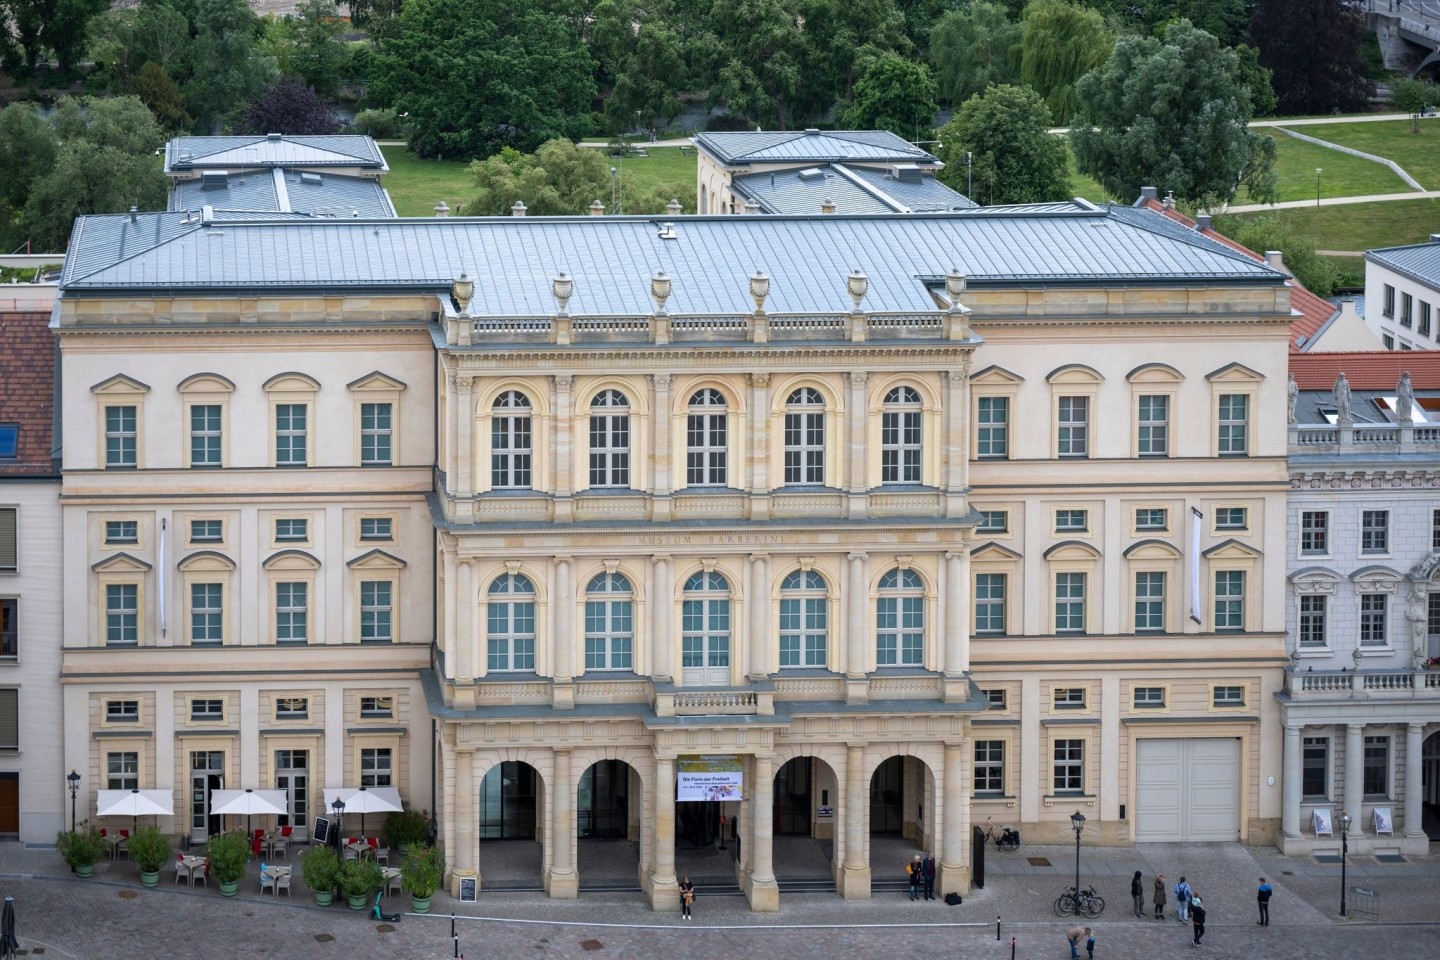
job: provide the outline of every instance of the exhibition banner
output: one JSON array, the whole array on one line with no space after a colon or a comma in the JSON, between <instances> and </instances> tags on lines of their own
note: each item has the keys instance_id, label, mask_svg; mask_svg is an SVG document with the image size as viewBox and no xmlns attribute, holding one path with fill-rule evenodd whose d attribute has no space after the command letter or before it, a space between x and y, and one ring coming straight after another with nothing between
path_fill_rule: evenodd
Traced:
<instances>
[{"instance_id":1,"label":"exhibition banner","mask_svg":"<svg viewBox=\"0 0 1440 960\"><path fill-rule=\"evenodd\" d=\"M677 764L677 801L743 801L743 759L737 755L719 755L721 756L679 757Z\"/></svg>"}]
</instances>

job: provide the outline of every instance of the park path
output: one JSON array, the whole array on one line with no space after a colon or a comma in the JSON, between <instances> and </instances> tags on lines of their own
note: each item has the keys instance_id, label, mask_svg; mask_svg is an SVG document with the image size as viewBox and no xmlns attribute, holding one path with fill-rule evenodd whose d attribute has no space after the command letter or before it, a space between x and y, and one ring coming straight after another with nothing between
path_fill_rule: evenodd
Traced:
<instances>
[{"instance_id":1,"label":"park path","mask_svg":"<svg viewBox=\"0 0 1440 960\"><path fill-rule=\"evenodd\" d=\"M1412 191L1402 193L1323 198L1318 203L1312 199L1282 202L1271 204L1242 204L1228 207L1225 212L1232 213L1240 213L1282 209L1297 209L1318 206L1338 206L1379 202L1425 199L1440 199L1440 191Z\"/></svg>"}]
</instances>

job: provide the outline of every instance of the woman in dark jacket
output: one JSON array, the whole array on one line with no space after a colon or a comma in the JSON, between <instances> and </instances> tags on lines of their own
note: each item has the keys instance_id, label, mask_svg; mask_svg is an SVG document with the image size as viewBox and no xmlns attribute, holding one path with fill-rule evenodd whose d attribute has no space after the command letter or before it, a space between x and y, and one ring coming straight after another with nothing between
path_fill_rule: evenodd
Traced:
<instances>
[{"instance_id":1,"label":"woman in dark jacket","mask_svg":"<svg viewBox=\"0 0 1440 960\"><path fill-rule=\"evenodd\" d=\"M1193 946L1197 947L1201 945L1201 940L1205 931L1206 912L1200 898L1192 894L1190 905L1191 920L1194 933Z\"/></svg>"},{"instance_id":2,"label":"woman in dark jacket","mask_svg":"<svg viewBox=\"0 0 1440 960\"><path fill-rule=\"evenodd\" d=\"M1163 919L1164 913L1164 907L1166 903L1166 892L1165 881L1163 875L1158 875L1154 883L1153 903L1154 905L1154 915L1156 919Z\"/></svg>"},{"instance_id":3,"label":"woman in dark jacket","mask_svg":"<svg viewBox=\"0 0 1440 960\"><path fill-rule=\"evenodd\" d=\"M1141 871L1136 871L1132 880L1130 892L1131 892L1134 908L1135 916L1140 917L1144 917L1144 903Z\"/></svg>"}]
</instances>

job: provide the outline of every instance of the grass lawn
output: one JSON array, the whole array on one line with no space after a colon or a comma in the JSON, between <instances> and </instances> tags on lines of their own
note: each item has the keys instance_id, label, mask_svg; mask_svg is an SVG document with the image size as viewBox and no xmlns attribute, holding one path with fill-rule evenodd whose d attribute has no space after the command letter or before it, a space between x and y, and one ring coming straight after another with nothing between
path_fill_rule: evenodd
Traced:
<instances>
[{"instance_id":1,"label":"grass lawn","mask_svg":"<svg viewBox=\"0 0 1440 960\"><path fill-rule=\"evenodd\" d=\"M1077 170L1075 157L1067 142L1066 152L1071 190L1071 196L1083 198L1099 204L1104 204L1110 199L1105 189L1095 180L1087 175L1081 173Z\"/></svg>"},{"instance_id":2,"label":"grass lawn","mask_svg":"<svg viewBox=\"0 0 1440 960\"><path fill-rule=\"evenodd\" d=\"M1409 133L1409 120L1346 124L1330 124L1307 126L1300 131L1305 134L1387 158L1396 162L1427 189L1440 189L1440 119L1421 120L1418 134ZM1329 174L1329 163L1316 163L1325 168Z\"/></svg>"},{"instance_id":3,"label":"grass lawn","mask_svg":"<svg viewBox=\"0 0 1440 960\"><path fill-rule=\"evenodd\" d=\"M453 211L474 192L468 174L468 163L463 161L440 161L419 159L402 146L380 148L391 171L381 182L389 193L399 216L433 217L435 204L443 199Z\"/></svg>"},{"instance_id":4,"label":"grass lawn","mask_svg":"<svg viewBox=\"0 0 1440 960\"><path fill-rule=\"evenodd\" d=\"M645 194L663 186L671 197L683 198L695 190L697 158L693 153L689 156L684 155L678 147L652 147L647 148L648 157L606 158L610 165L618 167L632 178L636 189ZM601 197L601 201L608 203L608 197ZM687 213L695 212L687 205Z\"/></svg>"},{"instance_id":5,"label":"grass lawn","mask_svg":"<svg viewBox=\"0 0 1440 960\"><path fill-rule=\"evenodd\" d=\"M1386 166L1290 137L1278 131L1256 131L1271 134L1276 141L1277 202L1314 199L1316 184L1316 167L1323 169L1319 181L1321 197L1334 197L1406 192L1411 188ZM1235 203L1254 202L1243 188L1236 198ZM1327 139L1332 139L1313 132L1319 127L1305 127L1301 132ZM1386 125L1382 121L1368 126Z\"/></svg>"},{"instance_id":6,"label":"grass lawn","mask_svg":"<svg viewBox=\"0 0 1440 960\"><path fill-rule=\"evenodd\" d=\"M1363 251L1372 248L1425 242L1430 232L1440 232L1440 200L1420 199L1412 201L1393 201L1314 208L1286 209L1256 213L1236 214L1243 217L1263 216L1279 218L1299 232L1313 239L1318 250Z\"/></svg>"}]
</instances>

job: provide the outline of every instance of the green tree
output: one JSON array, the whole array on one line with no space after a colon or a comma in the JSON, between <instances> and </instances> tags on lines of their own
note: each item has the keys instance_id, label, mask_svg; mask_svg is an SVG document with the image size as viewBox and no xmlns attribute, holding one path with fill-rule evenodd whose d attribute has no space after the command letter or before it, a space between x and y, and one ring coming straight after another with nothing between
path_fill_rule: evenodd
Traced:
<instances>
[{"instance_id":1,"label":"green tree","mask_svg":"<svg viewBox=\"0 0 1440 960\"><path fill-rule=\"evenodd\" d=\"M281 74L299 77L312 87L322 99L333 100L350 67L351 53L342 38L345 25L333 0L306 0L298 6L295 15L266 18L264 48L275 60Z\"/></svg>"},{"instance_id":2,"label":"green tree","mask_svg":"<svg viewBox=\"0 0 1440 960\"><path fill-rule=\"evenodd\" d=\"M1081 108L1071 138L1079 169L1095 177L1113 197L1137 197L1142 185L1153 185L1184 200L1210 205L1230 200L1243 182L1253 198L1264 203L1274 198L1275 184L1273 139L1249 131L1256 91L1241 54L1221 47L1216 38L1183 20L1167 27L1162 40L1147 36L1120 37L1108 62L1076 84Z\"/></svg>"},{"instance_id":3,"label":"green tree","mask_svg":"<svg viewBox=\"0 0 1440 960\"><path fill-rule=\"evenodd\" d=\"M973 173L973 190L978 203L1025 203L1064 200L1071 195L1064 141L1047 132L1052 122L1051 112L1036 91L1024 86L998 85L968 99L937 135L943 145L939 153L946 165L937 176L960 193L968 192L967 173ZM967 172L967 152L970 156L970 166Z\"/></svg>"},{"instance_id":4,"label":"green tree","mask_svg":"<svg viewBox=\"0 0 1440 960\"><path fill-rule=\"evenodd\" d=\"M910 54L912 45L905 31L905 19L892 0L797 0L793 8L796 27L799 33L801 66L800 83L794 102L796 120L818 120L829 114L838 102L854 99L857 82L876 58L888 53Z\"/></svg>"},{"instance_id":5,"label":"green tree","mask_svg":"<svg viewBox=\"0 0 1440 960\"><path fill-rule=\"evenodd\" d=\"M613 89L604 106L610 128L618 132L638 125L642 130L665 125L682 111L675 83L683 81L687 73L681 38L669 19L669 4L662 2L642 8L639 0L603 0L595 9L591 49L613 80Z\"/></svg>"},{"instance_id":6,"label":"green tree","mask_svg":"<svg viewBox=\"0 0 1440 960\"><path fill-rule=\"evenodd\" d=\"M1250 35L1259 52L1259 63L1272 72L1278 110L1284 114L1325 113L1363 109L1374 90L1361 52L1365 27L1363 8L1346 0L1258 0L1250 24Z\"/></svg>"},{"instance_id":7,"label":"green tree","mask_svg":"<svg viewBox=\"0 0 1440 960\"><path fill-rule=\"evenodd\" d=\"M59 148L59 141L51 124L41 117L33 103L15 103L0 110L0 170L5 171L5 176L0 177L0 250L7 252L14 249L27 238L19 218L29 198L33 181L53 167L55 155Z\"/></svg>"},{"instance_id":8,"label":"green tree","mask_svg":"<svg viewBox=\"0 0 1440 960\"><path fill-rule=\"evenodd\" d=\"M1024 8L1019 49L1021 81L1036 90L1045 100L1057 125L1067 125L1074 115L1076 106L1075 83L1083 75L1106 61L1113 41L1099 12L1064 0L1035 0Z\"/></svg>"},{"instance_id":9,"label":"green tree","mask_svg":"<svg viewBox=\"0 0 1440 960\"><path fill-rule=\"evenodd\" d=\"M417 154L484 157L506 146L531 147L558 136L579 136L583 131L594 91L593 62L567 23L522 0L408 0L395 21L397 29L385 35L373 59L370 98L407 114L414 129L409 144Z\"/></svg>"},{"instance_id":10,"label":"green tree","mask_svg":"<svg viewBox=\"0 0 1440 960\"><path fill-rule=\"evenodd\" d=\"M1440 104L1440 85L1428 79L1396 78L1390 82L1391 94L1391 107L1413 115L1420 113L1425 107ZM1411 131L1419 133L1419 126L1412 118Z\"/></svg>"},{"instance_id":11,"label":"green tree","mask_svg":"<svg viewBox=\"0 0 1440 960\"><path fill-rule=\"evenodd\" d=\"M117 92L132 92L139 73L147 63L156 63L175 81L183 80L188 70L190 49L193 44L189 20L179 9L162 3L152 3L138 8L109 10L90 22L89 49L96 67L87 78L87 86Z\"/></svg>"},{"instance_id":12,"label":"green tree","mask_svg":"<svg viewBox=\"0 0 1440 960\"><path fill-rule=\"evenodd\" d=\"M278 72L273 59L258 49L259 20L251 11L246 0L199 0L194 24L197 33L194 50L194 71L186 87L187 101L202 133L213 133L223 119L257 94L262 86L276 77Z\"/></svg>"},{"instance_id":13,"label":"green tree","mask_svg":"<svg viewBox=\"0 0 1440 960\"><path fill-rule=\"evenodd\" d=\"M1274 214L1258 215L1228 215L1216 218L1213 225L1217 231L1257 253L1276 249L1283 253L1285 265L1294 275L1298 282L1312 292L1322 296L1330 296L1338 279L1338 272L1332 262L1317 252L1314 238L1301 232Z\"/></svg>"},{"instance_id":14,"label":"green tree","mask_svg":"<svg viewBox=\"0 0 1440 960\"><path fill-rule=\"evenodd\" d=\"M1236 46L1248 37L1248 24L1254 0L1089 0L1088 5L1100 11L1128 32L1160 33L1170 23L1186 18L1196 26L1216 36L1224 46Z\"/></svg>"},{"instance_id":15,"label":"green tree","mask_svg":"<svg viewBox=\"0 0 1440 960\"><path fill-rule=\"evenodd\" d=\"M523 154L512 148L471 164L470 171L477 193L465 206L465 212L480 215L508 215L516 200L525 203L528 215L581 215L597 199L608 206L612 195L611 163L603 151L578 147L566 138L544 142L533 154ZM637 188L628 172L617 171L617 193L626 199L624 205L626 213L639 212L633 201Z\"/></svg>"},{"instance_id":16,"label":"green tree","mask_svg":"<svg viewBox=\"0 0 1440 960\"><path fill-rule=\"evenodd\" d=\"M155 117L160 126L168 133L178 133L188 128L193 120L185 109L185 100L180 88L160 64L150 61L141 69L133 85L135 93Z\"/></svg>"},{"instance_id":17,"label":"green tree","mask_svg":"<svg viewBox=\"0 0 1440 960\"><path fill-rule=\"evenodd\" d=\"M804 51L793 3L786 0L734 0L716 4L711 15L717 50L722 58L714 72L710 91L712 100L722 100L730 111L771 127L785 129L790 125L793 106L801 91Z\"/></svg>"},{"instance_id":18,"label":"green tree","mask_svg":"<svg viewBox=\"0 0 1440 960\"><path fill-rule=\"evenodd\" d=\"M957 106L992 84L1009 84L1018 80L1018 71L1011 57L1011 49L1020 43L1021 25L1010 18L1005 6L981 1L946 13L936 24L928 43L940 99Z\"/></svg>"},{"instance_id":19,"label":"green tree","mask_svg":"<svg viewBox=\"0 0 1440 960\"><path fill-rule=\"evenodd\" d=\"M321 100L314 89L299 77L282 77L274 83L264 86L259 94L248 103L243 118L236 123L239 132L258 133L280 132L291 135L329 135L337 133L338 125L330 107Z\"/></svg>"},{"instance_id":20,"label":"green tree","mask_svg":"<svg viewBox=\"0 0 1440 960\"><path fill-rule=\"evenodd\" d=\"M22 53L25 66L29 72L34 73L44 50L52 51L62 70L67 71L77 66L85 51L88 22L108 7L108 0L0 0L0 35L13 35Z\"/></svg>"},{"instance_id":21,"label":"green tree","mask_svg":"<svg viewBox=\"0 0 1440 960\"><path fill-rule=\"evenodd\" d=\"M854 98L842 117L841 124L850 129L882 129L891 131L904 139L922 139L921 134L930 131L937 108L934 101L936 90L928 69L925 65L893 53L887 53L872 59L854 90Z\"/></svg>"}]
</instances>

